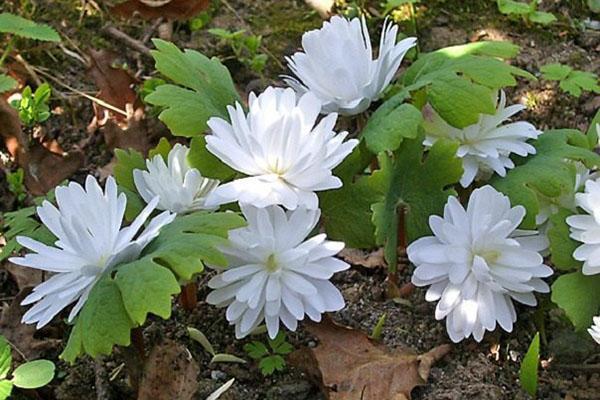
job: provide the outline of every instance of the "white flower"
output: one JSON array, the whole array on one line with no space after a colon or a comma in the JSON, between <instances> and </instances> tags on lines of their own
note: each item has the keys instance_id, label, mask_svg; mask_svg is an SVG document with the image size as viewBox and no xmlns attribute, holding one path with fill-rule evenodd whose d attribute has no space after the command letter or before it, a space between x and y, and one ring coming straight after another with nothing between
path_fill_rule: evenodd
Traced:
<instances>
[{"instance_id":1,"label":"white flower","mask_svg":"<svg viewBox=\"0 0 600 400\"><path fill-rule=\"evenodd\" d=\"M523 156L536 153L536 149L525 141L529 139L536 139L542 132L537 130L531 123L520 121L501 125L504 121L526 108L519 104L506 107L506 94L501 90L496 112L494 115L480 114L479 122L462 129L455 128L447 123L428 104L424 109L426 138L423 145L431 146L440 138L444 137L456 140L461 144L456 155L463 159L464 173L460 181L462 187L467 187L476 179L487 179L494 172L501 176L506 176L506 170L515 167L510 157L511 152Z\"/></svg>"},{"instance_id":2,"label":"white flower","mask_svg":"<svg viewBox=\"0 0 600 400\"><path fill-rule=\"evenodd\" d=\"M576 205L586 211L587 215L575 215L569 216L566 220L571 232L570 237L575 240L583 243L574 251L573 256L576 260L583 261L582 273L586 275L592 275L600 273L600 179L595 180L588 180L585 184L585 192L575 194Z\"/></svg>"},{"instance_id":3,"label":"white flower","mask_svg":"<svg viewBox=\"0 0 600 400\"><path fill-rule=\"evenodd\" d=\"M207 197L218 185L220 181L202 177L198 170L190 167L187 161L189 150L185 145L175 144L168 154L167 165L161 155L155 155L152 159L146 160L147 171L135 169L133 173L135 185L142 198L148 203L158 195L159 201L157 208L161 210L166 210L178 213L186 213L203 209L214 209L214 207L208 207L205 203Z\"/></svg>"},{"instance_id":4,"label":"white flower","mask_svg":"<svg viewBox=\"0 0 600 400\"><path fill-rule=\"evenodd\" d=\"M291 331L296 331L298 320L302 320L305 314L314 321L320 321L322 312L341 310L344 306L344 300L340 292L329 280L335 272L346 270L349 265L333 256L343 249L345 243L328 241L325 234L319 234L308 240L304 240L317 224L320 214L320 210L308 210L301 208L286 212L279 206L260 208L241 205L249 226L229 232L229 246L221 249L228 259L230 266L209 281L209 287L216 289L207 296L207 303L227 308L226 319L235 325L236 337L241 338L249 334L265 319L270 338L275 338L279 330L279 320Z\"/></svg>"},{"instance_id":5,"label":"white flower","mask_svg":"<svg viewBox=\"0 0 600 400\"><path fill-rule=\"evenodd\" d=\"M297 78L284 77L285 82L299 93L311 92L318 97L322 104L322 113L338 112L343 115L356 115L366 110L372 101L376 100L391 81L397 71L406 52L416 44L416 38L408 38L396 43L398 27L387 20L383 27L379 49L379 57L374 60L370 38L365 19L354 18L350 21L340 16L334 16L319 29L306 32L301 39L304 52L298 52L287 58L289 67Z\"/></svg>"},{"instance_id":6,"label":"white flower","mask_svg":"<svg viewBox=\"0 0 600 400\"><path fill-rule=\"evenodd\" d=\"M22 321L26 323L37 323L38 329L49 323L52 318L73 302L77 301L69 315L69 321L73 320L86 301L90 292L97 281L109 270L119 264L135 260L147 244L159 234L159 230L174 219L175 215L166 211L151 220L143 232L134 239L139 230L157 205L158 198L153 199L130 225L121 229L122 222L126 206L126 198L124 194L118 194L116 183L112 177L107 178L105 193L92 176L88 176L84 188L80 185L72 182L68 186L56 188L55 192L58 208L46 200L36 211L41 221L58 239L53 246L48 246L28 237L17 236L18 243L34 252L21 257L14 257L9 260L16 264L54 273L50 278L33 289L32 293L23 300L22 305L37 303L24 314Z\"/></svg>"},{"instance_id":7,"label":"white flower","mask_svg":"<svg viewBox=\"0 0 600 400\"><path fill-rule=\"evenodd\" d=\"M517 229L526 214L522 206L511 207L509 199L490 186L485 186L472 192L466 211L455 197L449 197L443 217L431 216L429 222L434 235L415 240L407 249L409 260L417 266L411 281L417 286L431 285L426 294L426 301L438 301L434 317L439 320L446 318L446 327L452 341L458 342L472 335L477 341L481 341L486 330L493 331L497 324L510 333L516 320L516 313L512 300L531 306L537 305L533 291L548 292L550 287L540 278L552 275L552 269L543 264L543 258L539 253L548 243L534 231L522 231Z\"/></svg>"},{"instance_id":8,"label":"white flower","mask_svg":"<svg viewBox=\"0 0 600 400\"><path fill-rule=\"evenodd\" d=\"M600 344L600 316L597 316L593 318L593 323L592 325L588 330L589 333L595 341L599 344Z\"/></svg>"},{"instance_id":9,"label":"white flower","mask_svg":"<svg viewBox=\"0 0 600 400\"><path fill-rule=\"evenodd\" d=\"M249 98L249 111L247 116L239 102L235 107L228 107L231 123L215 116L207 122L213 133L206 136L207 149L232 168L249 176L219 186L206 201L209 206L238 201L259 207L280 204L291 210L301 205L312 210L318 208L318 198L314 192L342 187L342 180L332 175L332 169L346 157L359 142L355 139L343 142L348 132L336 134L333 130L337 117L335 113L326 116L315 126L320 107L319 101L309 92L298 98L293 90L270 87L257 97L252 93Z\"/></svg>"}]
</instances>

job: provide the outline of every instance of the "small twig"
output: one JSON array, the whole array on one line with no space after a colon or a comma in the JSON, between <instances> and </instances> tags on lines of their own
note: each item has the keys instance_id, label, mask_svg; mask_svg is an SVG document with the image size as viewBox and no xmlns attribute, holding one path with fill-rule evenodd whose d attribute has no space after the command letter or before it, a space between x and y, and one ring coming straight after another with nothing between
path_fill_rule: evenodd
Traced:
<instances>
[{"instance_id":1,"label":"small twig","mask_svg":"<svg viewBox=\"0 0 600 400\"><path fill-rule=\"evenodd\" d=\"M140 41L144 44L148 42L152 37L158 28L164 21L165 20L161 17L157 19L148 27L148 28L145 32Z\"/></svg>"},{"instance_id":2,"label":"small twig","mask_svg":"<svg viewBox=\"0 0 600 400\"><path fill-rule=\"evenodd\" d=\"M32 67L20 54L16 54L14 58L19 63L25 68L28 73L32 78L36 84L38 86L42 85L42 81L39 77L35 70Z\"/></svg>"},{"instance_id":3,"label":"small twig","mask_svg":"<svg viewBox=\"0 0 600 400\"><path fill-rule=\"evenodd\" d=\"M32 67L33 69L42 75L50 79L59 85L71 91L96 103L101 106L106 108L114 112L118 113L127 117L129 114L125 111L106 102L96 97L89 95L62 82L50 74L45 72L42 70L33 66Z\"/></svg>"},{"instance_id":4,"label":"small twig","mask_svg":"<svg viewBox=\"0 0 600 400\"><path fill-rule=\"evenodd\" d=\"M147 56L151 57L150 49L144 45L144 43L138 40L131 37L125 33L121 31L111 24L107 24L102 28L102 32L112 37L113 38L122 42L127 46L134 50L139 52Z\"/></svg>"},{"instance_id":5,"label":"small twig","mask_svg":"<svg viewBox=\"0 0 600 400\"><path fill-rule=\"evenodd\" d=\"M20 355L24 361L28 362L29 360L21 350L13 343L8 339L5 337L6 342Z\"/></svg>"}]
</instances>

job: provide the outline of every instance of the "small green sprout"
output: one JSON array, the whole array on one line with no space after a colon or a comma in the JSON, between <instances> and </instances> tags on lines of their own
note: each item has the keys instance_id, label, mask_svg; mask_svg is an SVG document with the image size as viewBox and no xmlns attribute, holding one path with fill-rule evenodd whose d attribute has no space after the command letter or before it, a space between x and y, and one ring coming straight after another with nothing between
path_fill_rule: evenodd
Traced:
<instances>
[{"instance_id":1,"label":"small green sprout","mask_svg":"<svg viewBox=\"0 0 600 400\"><path fill-rule=\"evenodd\" d=\"M8 378L12 363L11 348L9 344L3 336L0 336L0 400L8 399L11 394L14 387L25 389L33 389L42 387L48 384L54 378L55 370L55 366L51 361L45 360L38 360L26 362L22 364L12 371L10 380Z\"/></svg>"},{"instance_id":2,"label":"small green sprout","mask_svg":"<svg viewBox=\"0 0 600 400\"><path fill-rule=\"evenodd\" d=\"M199 343L206 351L212 355L211 363L225 362L226 363L238 363L245 364L247 360L244 360L234 355L225 353L217 353L212 345L206 336L199 330L192 327L188 327L187 329L189 337Z\"/></svg>"},{"instance_id":3,"label":"small green sprout","mask_svg":"<svg viewBox=\"0 0 600 400\"><path fill-rule=\"evenodd\" d=\"M582 93L582 91L588 91L596 93L600 93L600 86L598 83L598 76L591 72L575 70L569 66L558 63L554 63L550 64L547 64L541 67L542 75L544 79L559 82L559 87L564 91L578 98Z\"/></svg>"},{"instance_id":4,"label":"small green sprout","mask_svg":"<svg viewBox=\"0 0 600 400\"><path fill-rule=\"evenodd\" d=\"M538 384L538 370L540 346L540 336L538 331L534 337L526 354L521 363L519 374L521 387L531 396L535 396Z\"/></svg>"},{"instance_id":5,"label":"small green sprout","mask_svg":"<svg viewBox=\"0 0 600 400\"><path fill-rule=\"evenodd\" d=\"M503 14L511 16L520 16L524 21L543 25L547 25L556 21L556 17L551 13L536 10L541 1L542 0L532 0L528 3L524 3L519 1L509 0L497 0L497 4L499 11Z\"/></svg>"},{"instance_id":6,"label":"small green sprout","mask_svg":"<svg viewBox=\"0 0 600 400\"><path fill-rule=\"evenodd\" d=\"M266 54L260 52L262 40L262 36L259 35L247 34L245 30L239 30L234 32L219 28L209 29L209 33L210 33L220 38L230 46L235 56L240 62L248 67L257 74L262 75L266 66L266 63L268 58Z\"/></svg>"},{"instance_id":7,"label":"small green sprout","mask_svg":"<svg viewBox=\"0 0 600 400\"><path fill-rule=\"evenodd\" d=\"M383 313L379 319L375 327L374 328L370 338L374 340L380 340L382 335L383 327L385 323L387 315L386 313Z\"/></svg>"},{"instance_id":8,"label":"small green sprout","mask_svg":"<svg viewBox=\"0 0 600 400\"><path fill-rule=\"evenodd\" d=\"M21 167L14 172L7 172L6 177L9 191L15 195L17 199L18 203L22 203L26 199L27 193L24 184L24 171Z\"/></svg>"},{"instance_id":9,"label":"small green sprout","mask_svg":"<svg viewBox=\"0 0 600 400\"><path fill-rule=\"evenodd\" d=\"M25 125L29 126L46 121L50 116L49 101L51 94L51 87L46 83L41 85L33 92L29 86L26 87L21 94L21 98L12 101L11 105L18 110L19 117Z\"/></svg>"},{"instance_id":10,"label":"small green sprout","mask_svg":"<svg viewBox=\"0 0 600 400\"><path fill-rule=\"evenodd\" d=\"M293 351L293 346L287 341L286 334L282 332L279 332L275 339L269 339L268 342L270 349L262 342L258 341L254 341L245 345L244 349L252 359L259 361L259 367L263 375L266 376L272 375L275 371L283 371L285 367L286 363L283 356L287 355Z\"/></svg>"}]
</instances>

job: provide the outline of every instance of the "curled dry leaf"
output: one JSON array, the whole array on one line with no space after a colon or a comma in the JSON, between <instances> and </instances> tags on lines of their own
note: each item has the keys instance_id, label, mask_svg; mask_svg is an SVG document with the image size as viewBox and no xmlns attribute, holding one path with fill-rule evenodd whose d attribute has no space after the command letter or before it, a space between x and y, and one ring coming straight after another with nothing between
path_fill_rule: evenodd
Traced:
<instances>
[{"instance_id":1,"label":"curled dry leaf","mask_svg":"<svg viewBox=\"0 0 600 400\"><path fill-rule=\"evenodd\" d=\"M210 4L210 0L128 0L113 7L112 10L117 15L127 18L136 15L146 19L153 19L161 17L171 19L184 21L190 19L200 12L206 9Z\"/></svg>"},{"instance_id":2,"label":"curled dry leaf","mask_svg":"<svg viewBox=\"0 0 600 400\"><path fill-rule=\"evenodd\" d=\"M145 362L144 373L139 387L138 400L187 400L193 398L197 388L197 376L199 372L199 367L186 347L171 340L165 340L163 343L153 348Z\"/></svg>"},{"instance_id":3,"label":"curled dry leaf","mask_svg":"<svg viewBox=\"0 0 600 400\"><path fill-rule=\"evenodd\" d=\"M43 143L36 140L30 140L23 131L16 111L4 100L0 98L0 134L8 151L25 173L25 184L31 194L36 195L43 195L77 171L83 163L84 158L82 152L74 152L70 154L64 154L59 144L54 139Z\"/></svg>"},{"instance_id":4,"label":"curled dry leaf","mask_svg":"<svg viewBox=\"0 0 600 400\"><path fill-rule=\"evenodd\" d=\"M325 318L320 324L309 323L306 329L320 341L316 348L307 348L296 351L290 357L290 363L305 370L322 388L327 400L355 400L359 399L396 400L407 400L411 398L411 392L415 387L426 383L431 366L446 355L451 349L451 345L441 345L421 355L405 350L398 349L390 351L385 346L372 342L365 333L338 325Z\"/></svg>"},{"instance_id":5,"label":"curled dry leaf","mask_svg":"<svg viewBox=\"0 0 600 400\"><path fill-rule=\"evenodd\" d=\"M119 56L115 53L107 50L96 50L92 49L89 53L89 67L87 71L88 75L92 78L99 91L97 97L107 103L121 110L126 111L128 104L135 109L139 108L141 104L137 94L134 89L134 85L138 82L126 69L115 66ZM113 120L120 124L126 123L126 116L115 112L94 103L94 109L98 125L103 126L109 120Z\"/></svg>"},{"instance_id":6,"label":"curled dry leaf","mask_svg":"<svg viewBox=\"0 0 600 400\"><path fill-rule=\"evenodd\" d=\"M39 340L34 337L36 330L35 325L25 324L21 324L21 319L27 308L20 306L21 301L31 292L32 287L27 287L19 292L9 305L4 306L0 315L0 334L4 336L16 349L13 353L17 360L22 360L22 354L29 360L39 358L42 353L47 350L56 347L60 342L60 340L54 339L49 339Z\"/></svg>"},{"instance_id":7,"label":"curled dry leaf","mask_svg":"<svg viewBox=\"0 0 600 400\"><path fill-rule=\"evenodd\" d=\"M382 268L386 267L383 248L378 249L373 251L367 251L359 249L345 248L337 255L341 258L348 263L354 266L361 266L369 269Z\"/></svg>"}]
</instances>

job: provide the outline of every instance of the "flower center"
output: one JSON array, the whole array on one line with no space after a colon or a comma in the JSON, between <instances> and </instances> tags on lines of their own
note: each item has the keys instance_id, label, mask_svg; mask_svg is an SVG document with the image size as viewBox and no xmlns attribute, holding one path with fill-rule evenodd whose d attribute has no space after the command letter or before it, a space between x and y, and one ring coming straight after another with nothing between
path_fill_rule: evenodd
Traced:
<instances>
[{"instance_id":1,"label":"flower center","mask_svg":"<svg viewBox=\"0 0 600 400\"><path fill-rule=\"evenodd\" d=\"M270 254L265 263L265 267L267 271L267 272L271 273L276 272L279 268L279 266L276 259L274 254Z\"/></svg>"},{"instance_id":2,"label":"flower center","mask_svg":"<svg viewBox=\"0 0 600 400\"><path fill-rule=\"evenodd\" d=\"M488 265L495 263L501 254L499 251L495 250L486 250L482 251L477 254L478 255L484 259Z\"/></svg>"},{"instance_id":3,"label":"flower center","mask_svg":"<svg viewBox=\"0 0 600 400\"><path fill-rule=\"evenodd\" d=\"M281 158L277 157L269 163L269 168L272 173L281 177L283 175L287 172L287 169L284 164L280 159Z\"/></svg>"}]
</instances>

